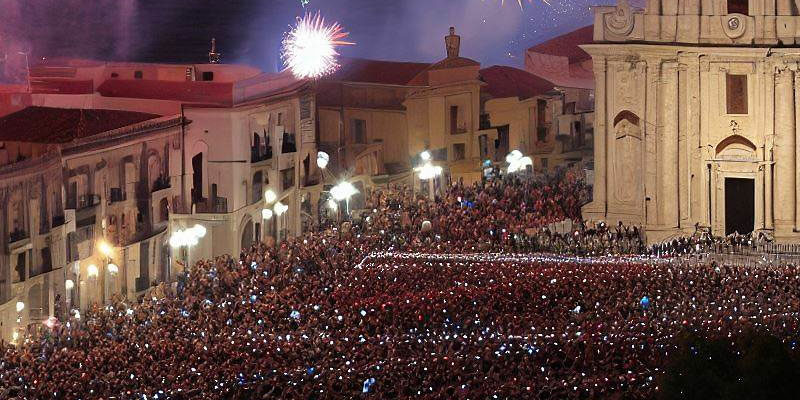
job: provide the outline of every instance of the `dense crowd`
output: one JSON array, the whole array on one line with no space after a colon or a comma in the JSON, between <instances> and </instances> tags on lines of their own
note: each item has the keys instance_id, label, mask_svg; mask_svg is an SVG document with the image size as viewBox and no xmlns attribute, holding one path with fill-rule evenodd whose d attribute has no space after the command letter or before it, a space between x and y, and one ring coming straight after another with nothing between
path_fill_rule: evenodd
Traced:
<instances>
[{"instance_id":1,"label":"dense crowd","mask_svg":"<svg viewBox=\"0 0 800 400\"><path fill-rule=\"evenodd\" d=\"M455 185L434 203L401 187L374 191L367 200L368 212L345 229L327 229L288 240L273 248L259 242L235 257L225 256L195 264L173 290L135 304L120 302L94 309L48 329L45 335L16 347L4 346L0 363L0 399L7 398L342 398L586 398L653 398L662 366L674 347L673 338L685 329L720 338L754 325L794 345L798 331L800 268L793 267L691 265L672 260L631 257L581 258L520 251L530 248L527 232L567 218L576 220L585 190L579 180L564 174L557 179L511 177L476 186Z\"/></svg>"}]
</instances>

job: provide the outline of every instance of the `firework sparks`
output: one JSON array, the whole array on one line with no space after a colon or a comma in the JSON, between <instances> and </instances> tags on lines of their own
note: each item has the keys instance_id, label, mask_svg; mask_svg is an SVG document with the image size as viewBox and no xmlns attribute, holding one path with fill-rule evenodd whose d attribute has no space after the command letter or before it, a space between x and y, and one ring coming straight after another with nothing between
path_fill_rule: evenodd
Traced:
<instances>
[{"instance_id":1,"label":"firework sparks","mask_svg":"<svg viewBox=\"0 0 800 400\"><path fill-rule=\"evenodd\" d=\"M516 0L521 10L524 9L524 0ZM543 3L549 6L551 5L550 0L539 0ZM505 5L506 0L500 0L501 6ZM528 3L532 3L534 1L532 0L527 0ZM484 1L486 0L481 0Z\"/></svg>"},{"instance_id":2,"label":"firework sparks","mask_svg":"<svg viewBox=\"0 0 800 400\"><path fill-rule=\"evenodd\" d=\"M351 45L355 43L344 41L348 34L339 23L326 24L325 20L320 13L312 14L308 13L302 18L298 18L296 26L287 33L283 41L283 47L282 56L286 65L296 77L316 79L334 72L339 66L337 59L338 53L336 47L344 45Z\"/></svg>"}]
</instances>

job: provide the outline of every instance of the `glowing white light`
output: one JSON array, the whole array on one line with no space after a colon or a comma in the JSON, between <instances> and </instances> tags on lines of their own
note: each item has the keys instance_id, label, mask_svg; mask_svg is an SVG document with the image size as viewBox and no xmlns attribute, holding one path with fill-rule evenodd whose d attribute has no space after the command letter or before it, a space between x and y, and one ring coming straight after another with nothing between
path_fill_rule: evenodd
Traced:
<instances>
[{"instance_id":1,"label":"glowing white light","mask_svg":"<svg viewBox=\"0 0 800 400\"><path fill-rule=\"evenodd\" d=\"M19 339L19 333L15 331L14 333L13 331L12 337L12 341L15 342Z\"/></svg>"},{"instance_id":2,"label":"glowing white light","mask_svg":"<svg viewBox=\"0 0 800 400\"><path fill-rule=\"evenodd\" d=\"M273 190L269 189L265 191L264 197L266 202L268 203L272 203L276 201L277 200L277 196L275 192Z\"/></svg>"},{"instance_id":3,"label":"glowing white light","mask_svg":"<svg viewBox=\"0 0 800 400\"><path fill-rule=\"evenodd\" d=\"M330 157L327 153L320 151L317 155L317 166L321 169L325 169L329 163Z\"/></svg>"},{"instance_id":4,"label":"glowing white light","mask_svg":"<svg viewBox=\"0 0 800 400\"><path fill-rule=\"evenodd\" d=\"M25 304L23 302L19 301L16 304L16 310L18 313L22 311L25 307Z\"/></svg>"},{"instance_id":5,"label":"glowing white light","mask_svg":"<svg viewBox=\"0 0 800 400\"><path fill-rule=\"evenodd\" d=\"M352 196L358 193L358 190L350 182L344 181L331 188L330 192L333 198L338 201L347 200Z\"/></svg>"},{"instance_id":6,"label":"glowing white light","mask_svg":"<svg viewBox=\"0 0 800 400\"><path fill-rule=\"evenodd\" d=\"M97 248L100 252L102 254L107 257L110 257L113 253L113 248L109 243L104 240L100 240L98 243Z\"/></svg>"},{"instance_id":7,"label":"glowing white light","mask_svg":"<svg viewBox=\"0 0 800 400\"><path fill-rule=\"evenodd\" d=\"M432 157L430 152L427 150L426 150L421 153L420 154L420 158L424 161L426 162L431 160Z\"/></svg>"},{"instance_id":8,"label":"glowing white light","mask_svg":"<svg viewBox=\"0 0 800 400\"><path fill-rule=\"evenodd\" d=\"M117 265L112 263L109 263L107 269L108 267L108 272L112 274L117 274L119 271L119 269Z\"/></svg>"},{"instance_id":9,"label":"glowing white light","mask_svg":"<svg viewBox=\"0 0 800 400\"><path fill-rule=\"evenodd\" d=\"M274 209L275 214L280 217L283 214L290 208L279 201L275 204Z\"/></svg>"},{"instance_id":10,"label":"glowing white light","mask_svg":"<svg viewBox=\"0 0 800 400\"><path fill-rule=\"evenodd\" d=\"M333 199L329 199L327 202L327 206L332 210L336 210L338 208L338 204Z\"/></svg>"},{"instance_id":11,"label":"glowing white light","mask_svg":"<svg viewBox=\"0 0 800 400\"><path fill-rule=\"evenodd\" d=\"M207 230L204 226L197 224L190 228L190 229L193 235L197 237L198 238L202 238L206 235L207 231Z\"/></svg>"},{"instance_id":12,"label":"glowing white light","mask_svg":"<svg viewBox=\"0 0 800 400\"><path fill-rule=\"evenodd\" d=\"M431 162L426 162L423 166L415 168L419 174L419 178L423 180L427 180L432 179L442 174L442 166L436 166L430 163Z\"/></svg>"},{"instance_id":13,"label":"glowing white light","mask_svg":"<svg viewBox=\"0 0 800 400\"><path fill-rule=\"evenodd\" d=\"M506 160L509 165L507 169L508 173L513 173L524 170L528 166L532 165L533 163L531 158L523 155L519 150L514 150L506 156Z\"/></svg>"},{"instance_id":14,"label":"glowing white light","mask_svg":"<svg viewBox=\"0 0 800 400\"><path fill-rule=\"evenodd\" d=\"M90 278L99 276L98 275L99 271L97 266L93 264L92 264L87 267L87 271L88 275Z\"/></svg>"},{"instance_id":15,"label":"glowing white light","mask_svg":"<svg viewBox=\"0 0 800 400\"><path fill-rule=\"evenodd\" d=\"M338 23L327 24L321 14L306 14L302 19L298 18L296 26L285 35L283 42L282 57L286 65L297 78L303 79L307 78L316 79L336 71L339 67L337 60L338 53L336 48L341 45L349 45L353 43L343 41L348 35Z\"/></svg>"},{"instance_id":16,"label":"glowing white light","mask_svg":"<svg viewBox=\"0 0 800 400\"><path fill-rule=\"evenodd\" d=\"M270 209L263 209L262 212L262 218L266 220L271 219L273 215L273 211Z\"/></svg>"},{"instance_id":17,"label":"glowing white light","mask_svg":"<svg viewBox=\"0 0 800 400\"><path fill-rule=\"evenodd\" d=\"M65 282L65 286L66 290L72 290L74 287L74 281L67 279Z\"/></svg>"}]
</instances>

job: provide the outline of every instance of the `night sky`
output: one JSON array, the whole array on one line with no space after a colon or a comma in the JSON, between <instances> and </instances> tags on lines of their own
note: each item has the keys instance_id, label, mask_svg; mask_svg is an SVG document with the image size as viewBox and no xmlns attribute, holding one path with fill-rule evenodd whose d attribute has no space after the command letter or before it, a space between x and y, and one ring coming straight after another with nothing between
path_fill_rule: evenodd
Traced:
<instances>
[{"instance_id":1,"label":"night sky","mask_svg":"<svg viewBox=\"0 0 800 400\"><path fill-rule=\"evenodd\" d=\"M410 61L434 62L444 56L443 37L452 24L462 37L462 55L479 60L483 65L502 64L522 66L524 49L539 42L592 23L590 5L615 3L615 0L550 0L551 6L540 0L529 0L521 10L515 0L507 0L503 6L499 0L311 0L305 8L295 0L0 0L0 63L10 64L25 58L17 52L30 52L33 59L60 56L115 60L159 62L205 62L211 36L216 38L225 63L248 63L268 71L281 70L280 45L283 34L298 16L308 11L321 11L326 18L339 21L351 35L349 39L357 44L341 50L344 56Z\"/></svg>"}]
</instances>

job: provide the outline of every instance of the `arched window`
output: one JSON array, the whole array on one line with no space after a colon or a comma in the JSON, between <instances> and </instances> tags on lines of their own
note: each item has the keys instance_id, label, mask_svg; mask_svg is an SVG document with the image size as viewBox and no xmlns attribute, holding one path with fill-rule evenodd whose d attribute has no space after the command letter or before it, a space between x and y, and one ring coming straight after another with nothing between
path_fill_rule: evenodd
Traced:
<instances>
[{"instance_id":1,"label":"arched window","mask_svg":"<svg viewBox=\"0 0 800 400\"><path fill-rule=\"evenodd\" d=\"M261 171L257 171L252 178L252 203L255 203L260 200L263 194L262 192L263 182L263 175Z\"/></svg>"},{"instance_id":2,"label":"arched window","mask_svg":"<svg viewBox=\"0 0 800 400\"><path fill-rule=\"evenodd\" d=\"M159 222L163 222L167 221L169 217L169 213L168 202L167 198L162 198L159 203Z\"/></svg>"}]
</instances>

